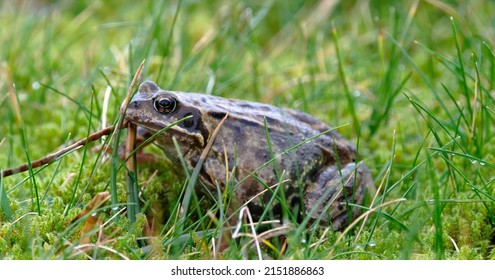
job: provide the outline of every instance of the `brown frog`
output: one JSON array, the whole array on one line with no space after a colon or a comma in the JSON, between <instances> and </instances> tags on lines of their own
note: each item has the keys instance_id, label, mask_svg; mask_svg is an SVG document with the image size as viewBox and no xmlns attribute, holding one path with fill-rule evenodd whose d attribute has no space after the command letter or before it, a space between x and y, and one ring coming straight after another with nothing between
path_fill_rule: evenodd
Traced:
<instances>
[{"instance_id":1,"label":"brown frog","mask_svg":"<svg viewBox=\"0 0 495 280\"><path fill-rule=\"evenodd\" d=\"M183 159L191 170L195 167L208 141L214 141L201 169L199 177L211 194L218 194L217 185L223 190L231 187L232 199L228 212L231 213L247 202L251 213L259 217L268 206L276 215L281 213L281 205L287 205L295 215L310 215L311 220L330 226L337 230L341 230L360 213L359 208L351 205L362 204L366 190L374 186L369 170L364 164L356 162L356 151L354 145L321 121L305 113L255 102L227 99L209 95L161 90L154 82L147 81L142 83L127 108L126 119L154 133L181 119L187 118L155 138L168 157L180 167L178 154L172 140L173 136L179 144ZM226 118L215 139L211 139L213 132L223 118ZM279 197L284 197L286 204L279 203ZM274 162L266 163L275 157Z\"/></svg>"}]
</instances>

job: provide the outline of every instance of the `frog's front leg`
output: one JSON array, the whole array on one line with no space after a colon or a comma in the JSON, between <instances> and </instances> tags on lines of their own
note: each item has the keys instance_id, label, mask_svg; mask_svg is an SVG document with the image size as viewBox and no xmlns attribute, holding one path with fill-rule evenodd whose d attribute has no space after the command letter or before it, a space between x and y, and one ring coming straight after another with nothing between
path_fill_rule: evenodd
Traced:
<instances>
[{"instance_id":1,"label":"frog's front leg","mask_svg":"<svg viewBox=\"0 0 495 280\"><path fill-rule=\"evenodd\" d=\"M363 204L366 189L373 189L373 183L370 172L366 166L361 164L350 163L339 168L337 165L332 166L321 171L317 176L315 181L308 186L304 193L304 198L306 214L311 214L312 221L318 221L322 225L332 225L335 230L341 230L353 220L362 212L359 208L349 205L349 203L354 204Z\"/></svg>"},{"instance_id":2,"label":"frog's front leg","mask_svg":"<svg viewBox=\"0 0 495 280\"><path fill-rule=\"evenodd\" d=\"M227 201L224 201L224 193L229 186L235 185L236 179L233 173L233 166L229 166L222 160L214 156L210 156L205 159L200 173L201 181L207 186L203 193L209 193L213 201L217 201L220 205L224 203L228 203L228 207L224 209L226 217L233 217L236 209L242 205L242 201L237 200L239 196L235 193L239 190L234 189L230 190L233 192ZM235 224L235 221L228 221L229 225ZM219 193L218 187L221 188Z\"/></svg>"},{"instance_id":3,"label":"frog's front leg","mask_svg":"<svg viewBox=\"0 0 495 280\"><path fill-rule=\"evenodd\" d=\"M233 166L230 166L215 156L210 156L205 159L200 173L201 181L206 185L206 189L203 189L203 193L208 193L214 201L217 201L218 206L223 205L223 216L221 219L223 222L222 226L227 226L227 228L234 228L238 221L235 213L242 204L242 201L238 200L234 190L229 196L225 197L226 188L233 185L236 181L233 172ZM229 246L232 237L230 231L220 231L216 241L215 248L220 252L225 251ZM221 186L221 190L217 188Z\"/></svg>"}]
</instances>

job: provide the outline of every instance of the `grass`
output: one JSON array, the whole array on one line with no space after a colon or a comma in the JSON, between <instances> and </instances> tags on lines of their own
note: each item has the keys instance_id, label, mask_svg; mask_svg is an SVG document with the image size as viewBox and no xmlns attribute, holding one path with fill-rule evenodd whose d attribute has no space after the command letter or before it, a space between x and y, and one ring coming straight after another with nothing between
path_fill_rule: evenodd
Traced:
<instances>
[{"instance_id":1,"label":"grass","mask_svg":"<svg viewBox=\"0 0 495 280\"><path fill-rule=\"evenodd\" d=\"M183 91L204 92L225 97L254 100L308 112L328 123L359 146L360 157L371 170L378 190L376 197L369 197L366 207L374 209L363 223L346 232L335 232L297 224L286 234L289 245L282 255L282 243L274 240L262 247L263 257L286 259L494 259L495 190L494 185L495 59L493 18L495 5L485 1L324 1L150 1L139 3L132 1L80 1L76 4L52 1L7 1L0 3L0 44L0 170L33 161L101 128L104 92L110 90L107 119L116 122L119 108L139 64L146 58L143 78L155 81L160 87ZM210 195L218 202L213 205L197 193L191 194L188 213L179 213L178 208L188 181L187 176L178 175L156 146L146 150L159 156L158 163L140 165L137 179L143 192L141 210L162 209L154 214L165 224L148 243L148 247L142 247L142 229L147 217L140 212L133 223L122 213L126 200L125 189L126 175L123 167L110 179L112 164L89 145L44 168L0 179L0 258L5 259L121 259L210 259L211 238L221 229L230 195L227 191ZM82 222L70 222L97 193L109 190L113 184L117 191L113 204L108 201L98 213L103 231L90 235L93 243L104 234L100 247L76 254L81 235ZM221 257L229 259L258 258L258 253L250 244L251 227L242 227L243 236L235 240ZM182 226L173 226L184 219Z\"/></svg>"}]
</instances>

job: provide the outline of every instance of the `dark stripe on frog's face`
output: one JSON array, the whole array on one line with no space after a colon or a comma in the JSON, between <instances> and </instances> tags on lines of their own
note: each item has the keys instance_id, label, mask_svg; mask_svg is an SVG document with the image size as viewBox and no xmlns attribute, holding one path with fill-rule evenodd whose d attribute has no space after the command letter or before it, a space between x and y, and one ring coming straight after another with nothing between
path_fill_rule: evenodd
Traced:
<instances>
[{"instance_id":1,"label":"dark stripe on frog's face","mask_svg":"<svg viewBox=\"0 0 495 280\"><path fill-rule=\"evenodd\" d=\"M226 115L226 113L224 112L219 112L211 111L207 113L209 114L208 115L214 118L215 119L219 120L223 119Z\"/></svg>"},{"instance_id":2,"label":"dark stripe on frog's face","mask_svg":"<svg viewBox=\"0 0 495 280\"><path fill-rule=\"evenodd\" d=\"M177 125L180 127L180 128L187 131L191 138L198 137L202 137L203 147L207 143L210 134L207 127L203 123L201 111L195 108L186 107L184 106L180 106L180 99L178 106L180 109L175 113L175 118L178 120L188 117L190 117ZM174 130L174 128L171 129Z\"/></svg>"}]
</instances>

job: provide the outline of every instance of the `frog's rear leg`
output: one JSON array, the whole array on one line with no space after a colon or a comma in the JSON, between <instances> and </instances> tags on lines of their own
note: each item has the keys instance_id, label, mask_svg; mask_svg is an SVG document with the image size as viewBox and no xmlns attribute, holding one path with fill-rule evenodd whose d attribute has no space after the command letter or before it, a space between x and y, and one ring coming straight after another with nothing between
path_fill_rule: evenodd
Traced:
<instances>
[{"instance_id":1,"label":"frog's rear leg","mask_svg":"<svg viewBox=\"0 0 495 280\"><path fill-rule=\"evenodd\" d=\"M325 169L318 174L315 182L309 185L304 193L304 199L306 210L306 214L311 215L311 221L319 221L320 225L332 226L336 230L341 230L353 220L363 211L359 208L348 204L363 204L366 189L373 189L373 182L368 168L363 164L350 163L341 167L333 166Z\"/></svg>"}]
</instances>

